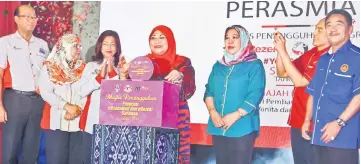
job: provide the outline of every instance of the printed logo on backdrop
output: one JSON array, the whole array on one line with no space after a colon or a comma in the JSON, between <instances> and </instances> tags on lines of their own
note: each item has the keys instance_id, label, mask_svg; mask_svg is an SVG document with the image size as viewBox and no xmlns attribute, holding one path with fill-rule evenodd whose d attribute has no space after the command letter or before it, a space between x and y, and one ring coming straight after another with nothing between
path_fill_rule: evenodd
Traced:
<instances>
[{"instance_id":1,"label":"printed logo on backdrop","mask_svg":"<svg viewBox=\"0 0 361 164\"><path fill-rule=\"evenodd\" d=\"M308 49L308 45L302 42L296 42L292 48L293 55L294 54L298 56L299 56L303 55L307 50L308 52L309 47Z\"/></svg>"}]
</instances>

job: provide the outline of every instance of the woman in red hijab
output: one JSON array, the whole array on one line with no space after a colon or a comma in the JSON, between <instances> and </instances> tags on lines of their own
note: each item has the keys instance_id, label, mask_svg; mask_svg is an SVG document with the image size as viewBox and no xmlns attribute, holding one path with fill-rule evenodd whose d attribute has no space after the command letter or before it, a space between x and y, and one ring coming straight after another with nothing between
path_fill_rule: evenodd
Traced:
<instances>
[{"instance_id":1,"label":"woman in red hijab","mask_svg":"<svg viewBox=\"0 0 361 164\"><path fill-rule=\"evenodd\" d=\"M195 73L194 69L191 64L191 60L189 58L182 56L176 54L176 45L173 33L169 27L161 25L154 28L151 33L149 37L149 44L151 51L151 53L145 56L152 60L155 66L153 74L151 80L165 80L182 84L182 87L180 96L178 116L178 128L180 131L180 142L178 160L179 164L190 164L190 114L187 102L188 99L192 97L196 89L195 84Z\"/></svg>"}]
</instances>

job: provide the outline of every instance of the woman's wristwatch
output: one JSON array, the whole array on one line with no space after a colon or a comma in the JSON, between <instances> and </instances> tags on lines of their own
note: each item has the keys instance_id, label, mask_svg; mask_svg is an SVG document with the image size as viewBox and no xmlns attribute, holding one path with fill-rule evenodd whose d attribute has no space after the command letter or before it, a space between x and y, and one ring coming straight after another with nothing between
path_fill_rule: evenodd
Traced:
<instances>
[{"instance_id":1,"label":"woman's wristwatch","mask_svg":"<svg viewBox=\"0 0 361 164\"><path fill-rule=\"evenodd\" d=\"M240 119L244 117L243 113L238 109L237 111L239 112L240 118Z\"/></svg>"},{"instance_id":2,"label":"woman's wristwatch","mask_svg":"<svg viewBox=\"0 0 361 164\"><path fill-rule=\"evenodd\" d=\"M339 118L338 117L337 122L340 127L342 127L346 126L346 122L343 120Z\"/></svg>"}]
</instances>

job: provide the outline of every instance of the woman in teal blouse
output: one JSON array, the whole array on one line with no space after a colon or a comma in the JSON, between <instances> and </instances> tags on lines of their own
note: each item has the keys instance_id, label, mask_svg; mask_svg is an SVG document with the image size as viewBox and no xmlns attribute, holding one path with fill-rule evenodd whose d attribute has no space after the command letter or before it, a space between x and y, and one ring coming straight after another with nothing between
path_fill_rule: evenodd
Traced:
<instances>
[{"instance_id":1,"label":"woman in teal blouse","mask_svg":"<svg viewBox=\"0 0 361 164\"><path fill-rule=\"evenodd\" d=\"M204 100L210 115L208 124L207 133L213 135L213 143L215 150L217 164L250 164L251 162L254 143L260 129L259 104L264 96L265 82L265 71L262 62L258 59L248 33L246 29L239 25L234 25L227 28L225 34L225 51L222 59L218 61L214 64L206 86Z\"/></svg>"}]
</instances>

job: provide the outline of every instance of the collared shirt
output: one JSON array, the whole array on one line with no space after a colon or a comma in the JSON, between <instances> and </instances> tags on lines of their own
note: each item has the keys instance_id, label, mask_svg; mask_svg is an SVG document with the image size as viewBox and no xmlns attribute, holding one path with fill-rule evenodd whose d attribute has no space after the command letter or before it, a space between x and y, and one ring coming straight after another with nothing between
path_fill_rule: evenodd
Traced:
<instances>
[{"instance_id":1,"label":"collared shirt","mask_svg":"<svg viewBox=\"0 0 361 164\"><path fill-rule=\"evenodd\" d=\"M305 119L306 108L307 100L309 95L305 92L306 87L295 87L294 90L293 94L293 98L291 110L288 122L288 124L292 127L299 129L301 129ZM315 47L310 50L306 52L300 57L293 61L293 63L300 73L310 82L316 70L316 66L321 55L325 54L329 48L329 47L326 48L322 50L318 51L317 47ZM311 130L312 128L312 124L310 128Z\"/></svg>"},{"instance_id":2,"label":"collared shirt","mask_svg":"<svg viewBox=\"0 0 361 164\"><path fill-rule=\"evenodd\" d=\"M40 76L41 69L44 61L48 55L49 51L47 43L43 40L34 36L32 36L29 42L22 38L18 32L0 38L0 68L4 69L4 79L3 88L12 88L17 90L26 91L34 91L38 85L38 79Z\"/></svg>"},{"instance_id":3,"label":"collared shirt","mask_svg":"<svg viewBox=\"0 0 361 164\"><path fill-rule=\"evenodd\" d=\"M353 97L360 93L360 49L349 41L334 53L331 50L320 58L315 75L308 86L306 90L307 93L313 96L313 105L314 131L312 137L311 143L317 145L337 148L354 149L358 149L359 145L360 117L360 113L358 112L347 121L347 125L343 127L335 139L328 143L324 143L321 139L323 132L320 130L328 123L338 119L341 114L343 113Z\"/></svg>"},{"instance_id":4,"label":"collared shirt","mask_svg":"<svg viewBox=\"0 0 361 164\"><path fill-rule=\"evenodd\" d=\"M221 135L229 137L240 137L248 134L254 131L259 131L260 125L259 110L259 104L264 96L265 84L265 71L261 60L257 60L249 62L243 62L230 66L226 66L218 62L214 64L206 86L206 89L204 98L213 97L215 109L222 117L228 114L236 111L241 108L249 113L237 121L226 131L221 128L216 128L210 118L208 122L207 133L213 135Z\"/></svg>"}]
</instances>

